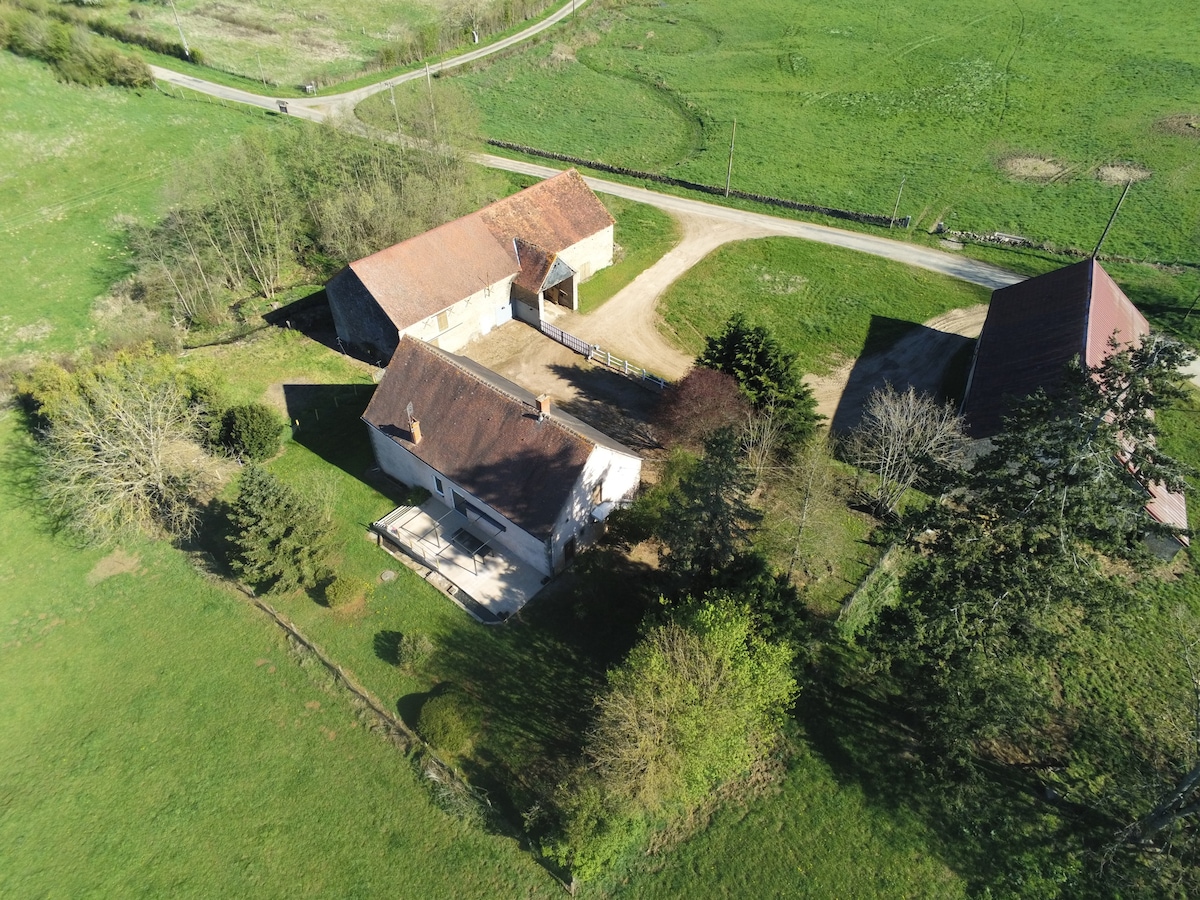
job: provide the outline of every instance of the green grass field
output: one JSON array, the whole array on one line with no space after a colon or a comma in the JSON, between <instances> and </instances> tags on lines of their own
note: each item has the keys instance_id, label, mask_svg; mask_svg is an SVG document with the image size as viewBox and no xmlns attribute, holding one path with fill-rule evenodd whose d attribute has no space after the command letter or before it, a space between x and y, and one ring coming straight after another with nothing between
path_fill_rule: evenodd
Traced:
<instances>
[{"instance_id":1,"label":"green grass field","mask_svg":"<svg viewBox=\"0 0 1200 900\"><path fill-rule=\"evenodd\" d=\"M0 894L16 896L550 896L552 884L512 842L469 829L433 807L408 761L391 744L366 730L343 695L331 691L293 658L277 630L229 589L200 576L183 554L163 544L138 541L100 550L82 550L49 535L11 467L0 489L0 746L6 762L0 784L5 813L0 819ZM14 414L0 422L0 437L10 463L22 442Z\"/></svg>"},{"instance_id":2,"label":"green grass field","mask_svg":"<svg viewBox=\"0 0 1200 900\"><path fill-rule=\"evenodd\" d=\"M130 270L116 218L128 215L146 222L163 209L162 189L169 176L197 154L211 153L247 128L274 120L262 114L209 102L172 100L151 90L136 93L113 88L86 88L58 83L47 66L4 53L0 57L0 196L0 265L9 283L0 305L0 357L34 349L67 351L86 343L93 330L92 301Z\"/></svg>"},{"instance_id":3,"label":"green grass field","mask_svg":"<svg viewBox=\"0 0 1200 900\"><path fill-rule=\"evenodd\" d=\"M728 244L711 254L672 285L662 299L662 315L682 347L694 354L703 349L705 336L717 333L733 313L743 312L752 323L768 326L786 348L797 354L800 367L807 372L823 372L845 360L889 345L907 330L944 311L988 302L989 291L954 279L847 250L782 238L772 238Z\"/></svg>"},{"instance_id":4,"label":"green grass field","mask_svg":"<svg viewBox=\"0 0 1200 900\"><path fill-rule=\"evenodd\" d=\"M1199 130L1186 124L1200 118L1200 98L1195 91L1200 51L1185 27L1191 8L1186 3L1114 2L983 8L969 2L867 5L844 1L800 6L760 0L732 5L714 0L626 3L591 10L574 31L555 32L552 41L463 76L481 108L489 136L716 184L723 184L733 120L738 124L732 184L743 189L889 216L904 181L900 210L923 230L943 219L951 229L1020 233L1038 240L1092 249L1121 189L1098 176L1151 173L1134 187L1105 246L1110 253L1196 263L1200 206Z\"/></svg>"},{"instance_id":5,"label":"green grass field","mask_svg":"<svg viewBox=\"0 0 1200 900\"><path fill-rule=\"evenodd\" d=\"M190 48L203 54L204 65L257 82L294 87L314 81L332 84L358 76L382 48L423 35L435 45L442 36L449 38L449 45L470 43L461 6L449 0L385 0L368 4L322 2L318 0L282 3L277 0L261 0L233 5L192 0L175 0L178 22L170 4L139 2L135 0L107 0L92 14L117 26L144 32L162 41L179 43L181 30ZM516 20L537 12L537 4L507 3L506 8ZM474 4L487 19L486 11L501 4L483 2ZM481 40L492 37L481 24Z\"/></svg>"}]
</instances>

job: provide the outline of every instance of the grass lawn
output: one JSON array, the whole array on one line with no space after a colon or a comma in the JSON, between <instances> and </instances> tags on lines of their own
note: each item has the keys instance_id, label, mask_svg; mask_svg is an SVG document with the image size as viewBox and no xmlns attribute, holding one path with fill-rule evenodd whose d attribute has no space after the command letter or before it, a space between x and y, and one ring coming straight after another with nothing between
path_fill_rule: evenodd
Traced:
<instances>
[{"instance_id":1,"label":"grass lawn","mask_svg":"<svg viewBox=\"0 0 1200 900\"><path fill-rule=\"evenodd\" d=\"M387 741L366 731L343 695L331 692L293 659L276 628L231 591L197 573L182 554L161 543L133 542L102 550L80 550L46 534L11 471L0 487L0 750L6 761L0 784L5 813L0 819L0 893L9 896L441 896L552 896L558 889L511 841L472 831L433 807L407 760ZM15 415L0 422L0 439L11 459L19 442Z\"/></svg>"},{"instance_id":2,"label":"grass lawn","mask_svg":"<svg viewBox=\"0 0 1200 900\"><path fill-rule=\"evenodd\" d=\"M662 299L663 318L680 344L688 353L700 353L707 335L716 334L733 313L743 312L752 323L768 326L785 347L797 354L801 368L807 372L822 372L847 359L888 346L910 328L946 311L988 302L989 291L955 279L843 249L784 238L769 238L728 244L715 251L671 286Z\"/></svg>"},{"instance_id":3,"label":"grass lawn","mask_svg":"<svg viewBox=\"0 0 1200 900\"><path fill-rule=\"evenodd\" d=\"M126 215L145 220L161 211L163 183L190 157L215 150L246 129L274 121L272 116L213 103L172 100L152 90L137 92L112 88L86 88L58 83L46 65L0 52L0 224L4 239L0 248L0 267L6 274L9 286L0 302L0 357L31 350L67 351L85 344L94 327L90 316L92 301L129 270L115 216Z\"/></svg>"},{"instance_id":4,"label":"grass lawn","mask_svg":"<svg viewBox=\"0 0 1200 900\"><path fill-rule=\"evenodd\" d=\"M161 40L178 43L181 28L191 49L202 52L206 65L270 84L300 85L316 79L327 83L355 76L383 48L424 32L433 36L453 30L443 21L453 3L447 0L385 0L368 4L311 0L283 3L273 0L257 0L232 6L192 0L175 0L179 24L170 5L141 3L134 0L112 0L96 11L101 19L148 33Z\"/></svg>"},{"instance_id":5,"label":"grass lawn","mask_svg":"<svg viewBox=\"0 0 1200 900\"><path fill-rule=\"evenodd\" d=\"M758 0L733 5L715 0L672 0L587 10L576 26L554 33L555 46L537 46L461 76L480 104L489 136L713 184L723 184L733 121L738 121L732 184L746 190L888 215L904 182L899 214L914 216L914 229L929 229L940 219L953 229L1016 233L1091 250L1117 200L1125 174L1150 178L1136 183L1106 244L1106 251L1140 258L1195 261L1200 204L1197 129L1186 127L1200 112L1194 86L1200 67L1200 50L1183 27L1191 7L1179 0L1166 3L1068 0L1052 7L980 7L965 0L876 5L838 2L801 6Z\"/></svg>"}]
</instances>

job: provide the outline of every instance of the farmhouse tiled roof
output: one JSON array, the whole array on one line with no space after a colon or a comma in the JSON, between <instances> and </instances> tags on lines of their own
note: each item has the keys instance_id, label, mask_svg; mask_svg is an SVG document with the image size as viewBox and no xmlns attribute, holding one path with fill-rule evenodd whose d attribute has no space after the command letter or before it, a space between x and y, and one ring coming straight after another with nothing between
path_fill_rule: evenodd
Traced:
<instances>
[{"instance_id":1,"label":"farmhouse tiled roof","mask_svg":"<svg viewBox=\"0 0 1200 900\"><path fill-rule=\"evenodd\" d=\"M511 245L500 242L476 215L458 219L352 263L349 267L398 329L407 328L516 273L519 268Z\"/></svg>"},{"instance_id":2,"label":"farmhouse tiled roof","mask_svg":"<svg viewBox=\"0 0 1200 900\"><path fill-rule=\"evenodd\" d=\"M498 237L518 237L537 246L550 253L558 253L614 224L614 220L577 171L570 169L488 206L476 213Z\"/></svg>"},{"instance_id":3,"label":"farmhouse tiled roof","mask_svg":"<svg viewBox=\"0 0 1200 900\"><path fill-rule=\"evenodd\" d=\"M555 254L549 253L536 245L518 237L514 242L516 251L520 264L520 271L513 283L532 293L540 291L556 259Z\"/></svg>"},{"instance_id":4,"label":"farmhouse tiled roof","mask_svg":"<svg viewBox=\"0 0 1200 900\"><path fill-rule=\"evenodd\" d=\"M348 267L401 331L492 285L519 274L523 270L513 241L520 238L552 256L613 224L613 218L573 168L463 217L354 262Z\"/></svg>"},{"instance_id":5,"label":"farmhouse tiled roof","mask_svg":"<svg viewBox=\"0 0 1200 900\"><path fill-rule=\"evenodd\" d=\"M479 365L412 338L403 337L363 418L418 458L540 540L549 537L593 449L599 444L631 456L633 452L556 408L540 420L534 395ZM413 444L406 413L409 402L420 424L421 441Z\"/></svg>"}]
</instances>

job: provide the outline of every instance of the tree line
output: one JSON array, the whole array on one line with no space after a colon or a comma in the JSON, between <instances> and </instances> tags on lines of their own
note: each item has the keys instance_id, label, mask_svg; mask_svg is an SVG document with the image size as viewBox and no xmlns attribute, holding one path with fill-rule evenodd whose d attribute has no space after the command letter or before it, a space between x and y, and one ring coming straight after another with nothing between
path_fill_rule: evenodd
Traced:
<instances>
[{"instance_id":1,"label":"tree line","mask_svg":"<svg viewBox=\"0 0 1200 900\"><path fill-rule=\"evenodd\" d=\"M399 145L363 139L332 127L290 121L287 127L252 132L236 140L228 150L197 159L168 187L169 210L155 223L126 222L127 237L137 269L125 288L136 301L164 314L180 329L213 327L236 317L240 308L258 298L269 299L290 286L324 280L341 266L466 213L488 199L485 179L478 167L470 166L462 149L472 131L469 110L451 87L439 86L438 91L405 94L397 105L397 122L402 134L419 142Z\"/></svg>"}]
</instances>

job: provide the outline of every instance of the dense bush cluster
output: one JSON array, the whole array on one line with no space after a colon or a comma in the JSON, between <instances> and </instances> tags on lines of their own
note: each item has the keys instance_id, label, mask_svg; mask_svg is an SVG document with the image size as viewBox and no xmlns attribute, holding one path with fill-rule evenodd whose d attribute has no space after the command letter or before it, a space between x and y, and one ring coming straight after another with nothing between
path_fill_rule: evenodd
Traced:
<instances>
[{"instance_id":1,"label":"dense bush cluster","mask_svg":"<svg viewBox=\"0 0 1200 900\"><path fill-rule=\"evenodd\" d=\"M420 61L429 56L435 56L462 44L483 40L488 36L502 32L521 22L539 15L555 4L554 0L455 0L445 6L439 18L428 18L411 29L408 33L379 50L374 59L374 66L381 69L390 69Z\"/></svg>"},{"instance_id":2,"label":"dense bush cluster","mask_svg":"<svg viewBox=\"0 0 1200 900\"><path fill-rule=\"evenodd\" d=\"M152 226L127 222L128 237L137 268L130 287L131 296L152 309L163 311L181 328L213 326L225 322L236 308L253 297L271 298L291 284L324 280L342 265L440 224L482 204L487 199L478 169L467 164L464 155L443 145L432 151L404 150L383 142L368 142L332 128L293 122L290 128L247 134L220 156L199 158L169 191L175 202L167 216ZM428 100L405 109L406 132L419 137L434 130L431 122L417 122L436 113L442 141L470 131L450 94L437 94L432 112Z\"/></svg>"},{"instance_id":3,"label":"dense bush cluster","mask_svg":"<svg viewBox=\"0 0 1200 900\"><path fill-rule=\"evenodd\" d=\"M131 87L147 86L154 82L148 66L141 60L100 44L82 23L51 15L51 8L32 3L19 5L8 0L0 1L0 46L18 55L38 59L51 64L63 79L85 85L110 84Z\"/></svg>"},{"instance_id":4,"label":"dense bush cluster","mask_svg":"<svg viewBox=\"0 0 1200 900\"><path fill-rule=\"evenodd\" d=\"M277 453L281 444L282 423L277 413L272 408L260 402L232 406L223 413L220 439L222 446L239 459L257 462L265 461Z\"/></svg>"}]
</instances>

